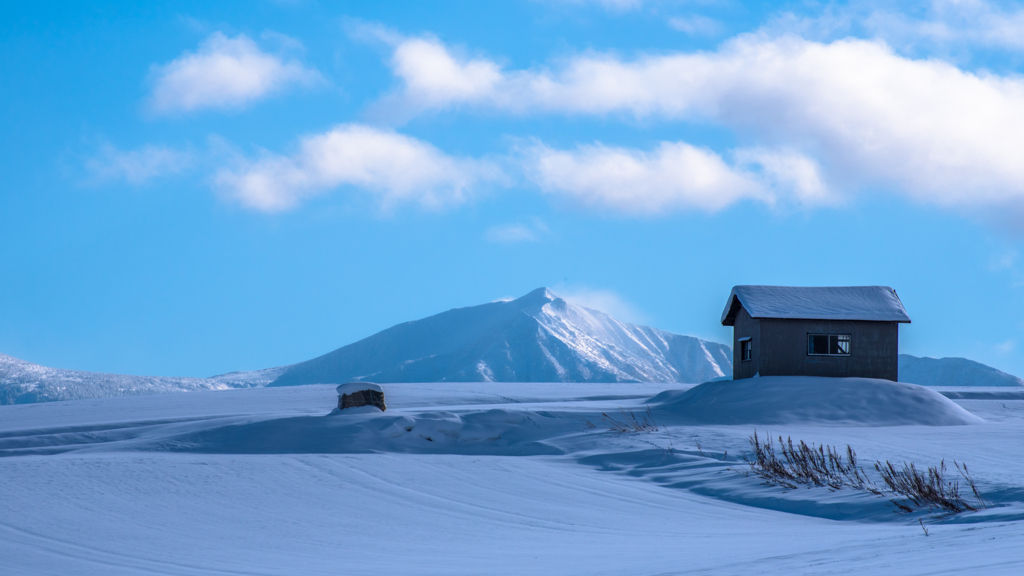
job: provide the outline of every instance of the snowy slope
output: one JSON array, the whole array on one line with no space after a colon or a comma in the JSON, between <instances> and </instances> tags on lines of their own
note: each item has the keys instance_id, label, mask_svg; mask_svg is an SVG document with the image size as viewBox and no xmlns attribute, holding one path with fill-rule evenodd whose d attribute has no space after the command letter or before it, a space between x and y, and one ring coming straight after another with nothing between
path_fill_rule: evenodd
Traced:
<instances>
[{"instance_id":1,"label":"snowy slope","mask_svg":"<svg viewBox=\"0 0 1024 576\"><path fill-rule=\"evenodd\" d=\"M320 357L288 368L272 385L279 386L317 383L339 383L351 380L386 382L482 381L599 382L702 382L731 374L731 347L619 321L603 313L569 303L542 287L518 299L456 309L420 320L401 324Z\"/></svg>"},{"instance_id":2,"label":"snowy slope","mask_svg":"<svg viewBox=\"0 0 1024 576\"><path fill-rule=\"evenodd\" d=\"M76 399L205 390L221 390L244 387L264 386L278 376L283 369L278 368L249 372L236 372L210 378L166 377L151 377L100 373L52 368L34 364L0 353L0 404L28 403Z\"/></svg>"},{"instance_id":3,"label":"snowy slope","mask_svg":"<svg viewBox=\"0 0 1024 576\"><path fill-rule=\"evenodd\" d=\"M1024 386L1024 380L986 365L963 358L940 358L918 357L902 354L898 358L899 381L929 386L981 386L985 387L1002 386Z\"/></svg>"}]
</instances>

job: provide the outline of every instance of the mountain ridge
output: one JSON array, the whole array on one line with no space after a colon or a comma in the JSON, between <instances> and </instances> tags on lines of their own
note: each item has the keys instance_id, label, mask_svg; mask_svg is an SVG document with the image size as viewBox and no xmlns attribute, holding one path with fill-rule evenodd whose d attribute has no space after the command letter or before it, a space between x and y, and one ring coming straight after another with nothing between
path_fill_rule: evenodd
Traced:
<instances>
[{"instance_id":1,"label":"mountain ridge","mask_svg":"<svg viewBox=\"0 0 1024 576\"><path fill-rule=\"evenodd\" d=\"M604 313L567 302L546 288L538 288L520 298L449 310L423 319L403 323L308 361L293 365L270 385L277 386L364 380L383 382L478 381L618 382L642 381L697 382L721 377L731 372L731 348L725 345L622 322Z\"/></svg>"}]
</instances>

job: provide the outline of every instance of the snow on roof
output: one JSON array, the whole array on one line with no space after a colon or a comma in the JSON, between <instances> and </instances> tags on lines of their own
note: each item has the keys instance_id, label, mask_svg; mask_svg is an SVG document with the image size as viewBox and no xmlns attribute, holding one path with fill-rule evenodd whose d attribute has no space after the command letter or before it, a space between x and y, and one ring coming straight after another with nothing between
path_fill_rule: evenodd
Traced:
<instances>
[{"instance_id":1,"label":"snow on roof","mask_svg":"<svg viewBox=\"0 0 1024 576\"><path fill-rule=\"evenodd\" d=\"M374 390L383 393L383 389L377 384L370 382L352 382L340 385L336 388L339 396L347 394L353 394L353 393L365 390Z\"/></svg>"},{"instance_id":2,"label":"snow on roof","mask_svg":"<svg viewBox=\"0 0 1024 576\"><path fill-rule=\"evenodd\" d=\"M742 285L733 288L721 319L722 325L733 326L740 304L754 318L890 321L907 323L911 321L895 291L887 286L818 287L797 287Z\"/></svg>"}]
</instances>

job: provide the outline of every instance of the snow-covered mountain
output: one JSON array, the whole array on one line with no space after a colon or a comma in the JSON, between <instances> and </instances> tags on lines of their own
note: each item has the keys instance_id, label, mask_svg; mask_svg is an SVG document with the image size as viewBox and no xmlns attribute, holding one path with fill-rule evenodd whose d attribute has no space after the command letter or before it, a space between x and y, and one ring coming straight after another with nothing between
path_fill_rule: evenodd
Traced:
<instances>
[{"instance_id":1,"label":"snow-covered mountain","mask_svg":"<svg viewBox=\"0 0 1024 576\"><path fill-rule=\"evenodd\" d=\"M400 324L320 357L288 367L271 385L280 386L316 383L337 383L355 380L383 382L486 381L527 382L702 382L732 374L732 352L729 346L621 322L604 313L567 302L543 287L517 299L457 309L416 321Z\"/></svg>"},{"instance_id":2,"label":"snow-covered mountain","mask_svg":"<svg viewBox=\"0 0 1024 576\"><path fill-rule=\"evenodd\" d=\"M941 358L917 357L901 353L898 358L899 381L928 386L1024 386L1024 380L986 365L968 359L955 357Z\"/></svg>"},{"instance_id":3,"label":"snow-covered mountain","mask_svg":"<svg viewBox=\"0 0 1024 576\"><path fill-rule=\"evenodd\" d=\"M542 288L518 299L452 310L425 319L401 324L315 359L299 364L250 372L237 372L208 378L131 376L49 368L0 354L0 404L24 403L188 391L343 382L359 379L387 382L477 381L608 382L701 382L731 374L731 347L618 321L604 313L571 304Z\"/></svg>"},{"instance_id":4,"label":"snow-covered mountain","mask_svg":"<svg viewBox=\"0 0 1024 576\"><path fill-rule=\"evenodd\" d=\"M16 404L103 397L153 394L202 390L216 390L264 386L275 379L285 368L274 368L250 372L236 372L210 378L166 377L153 377L100 373L45 367L5 355L0 353L0 404Z\"/></svg>"}]
</instances>

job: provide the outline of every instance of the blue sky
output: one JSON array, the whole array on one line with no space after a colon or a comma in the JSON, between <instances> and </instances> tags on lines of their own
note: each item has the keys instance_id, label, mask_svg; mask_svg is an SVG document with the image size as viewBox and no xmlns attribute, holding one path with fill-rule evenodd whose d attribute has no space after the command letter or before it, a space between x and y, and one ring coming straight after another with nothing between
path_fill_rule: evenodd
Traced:
<instances>
[{"instance_id":1,"label":"blue sky","mask_svg":"<svg viewBox=\"0 0 1024 576\"><path fill-rule=\"evenodd\" d=\"M541 285L634 322L726 342L730 334L717 321L733 284L893 285L914 321L901 329L901 349L915 355L968 357L1023 375L1024 275L1020 259L1024 187L1024 12L1018 5L969 0L910 3L757 3L654 0L531 0L491 2L295 2L278 2L6 3L0 10L0 256L0 352L46 365L109 372L199 376L303 361L406 320L527 292Z\"/></svg>"}]
</instances>

